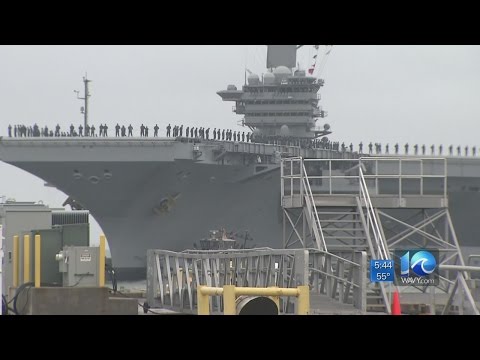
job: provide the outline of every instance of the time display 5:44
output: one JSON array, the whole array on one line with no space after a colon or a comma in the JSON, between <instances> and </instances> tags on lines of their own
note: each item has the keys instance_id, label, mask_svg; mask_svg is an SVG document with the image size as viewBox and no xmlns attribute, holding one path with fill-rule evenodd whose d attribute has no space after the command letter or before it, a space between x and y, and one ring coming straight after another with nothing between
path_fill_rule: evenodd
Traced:
<instances>
[{"instance_id":1,"label":"time display 5:44","mask_svg":"<svg viewBox=\"0 0 480 360\"><path fill-rule=\"evenodd\" d=\"M394 282L394 260L371 260L370 265L370 278L371 282Z\"/></svg>"}]
</instances>

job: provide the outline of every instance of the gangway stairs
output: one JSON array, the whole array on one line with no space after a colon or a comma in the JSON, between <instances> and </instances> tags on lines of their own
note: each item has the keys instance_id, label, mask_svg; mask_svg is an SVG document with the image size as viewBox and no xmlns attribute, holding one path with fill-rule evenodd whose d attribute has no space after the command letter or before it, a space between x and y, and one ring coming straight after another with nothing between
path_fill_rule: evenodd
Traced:
<instances>
[{"instance_id":1,"label":"gangway stairs","mask_svg":"<svg viewBox=\"0 0 480 360\"><path fill-rule=\"evenodd\" d=\"M348 159L305 159L301 157L282 158L281 179L281 197L284 223L283 242L285 248L289 249L313 247L332 254L340 250L365 251L369 259L392 259L396 249L437 249L439 253L439 285L434 287L404 286L398 287L399 291L414 302L431 293L444 295L444 300L431 305L431 312L449 313L451 306L461 299L467 299L467 312L479 314L469 288L469 274L460 267L465 266L448 210L446 174L446 160L442 158L362 158L354 160ZM385 283L372 283L368 281L367 300L367 310L390 313L390 302L393 285Z\"/></svg>"},{"instance_id":2,"label":"gangway stairs","mask_svg":"<svg viewBox=\"0 0 480 360\"><path fill-rule=\"evenodd\" d=\"M196 293L199 286L222 287L226 285L234 285L238 287L273 287L292 288L303 285L310 285L310 314L364 314L366 310L366 286L367 256L365 252L343 250L335 254L316 249L281 249L259 248L260 249L224 250L215 250L175 252L160 250L149 250L147 254L147 299L148 307L166 309L181 313L197 314L197 298ZM296 314L296 300L289 297L281 297L279 314ZM210 314L221 314L223 310L222 298L214 295L210 304Z\"/></svg>"}]
</instances>

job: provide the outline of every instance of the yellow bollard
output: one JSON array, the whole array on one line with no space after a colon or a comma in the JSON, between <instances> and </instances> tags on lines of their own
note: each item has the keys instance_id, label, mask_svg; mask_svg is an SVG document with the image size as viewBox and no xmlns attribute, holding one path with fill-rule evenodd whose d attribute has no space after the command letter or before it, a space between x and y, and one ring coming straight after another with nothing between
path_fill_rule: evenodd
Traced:
<instances>
[{"instance_id":1,"label":"yellow bollard","mask_svg":"<svg viewBox=\"0 0 480 360\"><path fill-rule=\"evenodd\" d=\"M236 315L236 301L235 286L233 285L225 285L223 288L223 293L224 311L224 315Z\"/></svg>"},{"instance_id":2,"label":"yellow bollard","mask_svg":"<svg viewBox=\"0 0 480 360\"><path fill-rule=\"evenodd\" d=\"M35 251L35 288L37 288L41 287L41 239L40 235L35 235Z\"/></svg>"},{"instance_id":3,"label":"yellow bollard","mask_svg":"<svg viewBox=\"0 0 480 360\"><path fill-rule=\"evenodd\" d=\"M13 238L13 280L12 284L14 288L18 287L19 283L19 237L20 236L16 235Z\"/></svg>"},{"instance_id":4,"label":"yellow bollard","mask_svg":"<svg viewBox=\"0 0 480 360\"><path fill-rule=\"evenodd\" d=\"M23 282L25 283L30 282L30 236L28 235L24 235L24 250L23 248L24 256L24 271Z\"/></svg>"},{"instance_id":5,"label":"yellow bollard","mask_svg":"<svg viewBox=\"0 0 480 360\"><path fill-rule=\"evenodd\" d=\"M105 285L105 250L106 242L105 235L101 235L100 238L99 259L99 287L104 287Z\"/></svg>"},{"instance_id":6,"label":"yellow bollard","mask_svg":"<svg viewBox=\"0 0 480 360\"><path fill-rule=\"evenodd\" d=\"M198 315L209 315L209 295L207 294L203 294L202 289L205 286L198 286L197 291L197 305Z\"/></svg>"},{"instance_id":7,"label":"yellow bollard","mask_svg":"<svg viewBox=\"0 0 480 360\"><path fill-rule=\"evenodd\" d=\"M297 287L299 293L298 298L298 307L297 314L300 315L308 315L310 311L310 299L309 286L298 286L298 289Z\"/></svg>"},{"instance_id":8,"label":"yellow bollard","mask_svg":"<svg viewBox=\"0 0 480 360\"><path fill-rule=\"evenodd\" d=\"M280 297L278 296L270 296L270 297L275 303L277 307L278 312L280 312ZM268 287L274 289L278 289L278 287L274 286L272 287Z\"/></svg>"}]
</instances>

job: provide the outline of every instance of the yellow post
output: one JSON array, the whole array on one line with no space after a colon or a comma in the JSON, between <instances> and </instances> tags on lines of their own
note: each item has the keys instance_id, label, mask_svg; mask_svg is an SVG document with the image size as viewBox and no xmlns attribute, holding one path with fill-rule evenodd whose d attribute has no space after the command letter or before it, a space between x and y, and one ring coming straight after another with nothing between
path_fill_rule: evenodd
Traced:
<instances>
[{"instance_id":1,"label":"yellow post","mask_svg":"<svg viewBox=\"0 0 480 360\"><path fill-rule=\"evenodd\" d=\"M310 311L310 301L309 286L298 286L298 289L297 287L299 293L298 298L298 307L297 314L300 315L308 315Z\"/></svg>"},{"instance_id":2,"label":"yellow post","mask_svg":"<svg viewBox=\"0 0 480 360\"><path fill-rule=\"evenodd\" d=\"M20 236L16 235L13 238L13 282L12 284L14 288L18 287L19 283L19 237Z\"/></svg>"},{"instance_id":3,"label":"yellow post","mask_svg":"<svg viewBox=\"0 0 480 360\"><path fill-rule=\"evenodd\" d=\"M99 259L99 287L104 287L105 285L105 250L106 242L105 235L101 235L100 238Z\"/></svg>"},{"instance_id":4,"label":"yellow post","mask_svg":"<svg viewBox=\"0 0 480 360\"><path fill-rule=\"evenodd\" d=\"M278 296L270 296L270 297L275 303L277 307L277 310L279 313L280 309L280 297ZM278 287L269 287L273 289L278 289Z\"/></svg>"},{"instance_id":5,"label":"yellow post","mask_svg":"<svg viewBox=\"0 0 480 360\"><path fill-rule=\"evenodd\" d=\"M24 263L24 280L23 278L24 283L30 282L30 236L28 235L24 235Z\"/></svg>"},{"instance_id":6,"label":"yellow post","mask_svg":"<svg viewBox=\"0 0 480 360\"><path fill-rule=\"evenodd\" d=\"M223 293L224 311L224 315L236 315L236 303L235 286L233 285L225 285L223 288Z\"/></svg>"},{"instance_id":7,"label":"yellow post","mask_svg":"<svg viewBox=\"0 0 480 360\"><path fill-rule=\"evenodd\" d=\"M198 315L209 315L209 295L202 292L202 289L206 286L198 286L197 291L197 305Z\"/></svg>"},{"instance_id":8,"label":"yellow post","mask_svg":"<svg viewBox=\"0 0 480 360\"><path fill-rule=\"evenodd\" d=\"M35 235L35 284L35 288L39 288L41 285L41 239L40 235Z\"/></svg>"}]
</instances>

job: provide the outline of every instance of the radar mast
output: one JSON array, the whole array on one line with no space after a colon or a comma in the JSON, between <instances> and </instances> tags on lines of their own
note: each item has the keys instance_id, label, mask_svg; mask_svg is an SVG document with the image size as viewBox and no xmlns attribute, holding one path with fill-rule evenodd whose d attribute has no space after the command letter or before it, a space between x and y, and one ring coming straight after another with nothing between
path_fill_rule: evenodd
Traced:
<instances>
[{"instance_id":1,"label":"radar mast","mask_svg":"<svg viewBox=\"0 0 480 360\"><path fill-rule=\"evenodd\" d=\"M83 77L84 87L84 96L83 98L79 96L79 91L75 90L73 91L77 94L77 98L81 100L84 100L84 105L81 109L81 113L84 114L84 128L87 128L88 122L88 99L91 95L89 92L88 83L93 81L92 80L88 80L87 75L87 74Z\"/></svg>"}]
</instances>

